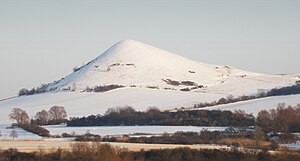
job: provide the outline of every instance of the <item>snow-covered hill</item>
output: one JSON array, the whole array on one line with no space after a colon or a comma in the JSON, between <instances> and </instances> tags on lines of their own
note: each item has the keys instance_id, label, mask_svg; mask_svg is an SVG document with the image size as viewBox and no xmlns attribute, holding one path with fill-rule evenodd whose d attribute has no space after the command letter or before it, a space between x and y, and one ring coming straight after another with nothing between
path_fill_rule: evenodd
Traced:
<instances>
[{"instance_id":1,"label":"snow-covered hill","mask_svg":"<svg viewBox=\"0 0 300 161\"><path fill-rule=\"evenodd\" d=\"M67 89L82 91L89 87L108 85L122 85L127 87L134 86L142 88L152 87L161 89L176 90L180 90L189 88L193 91L209 93L231 94L238 95L252 93L256 93L258 89L268 89L280 86L292 85L297 79L286 76L272 75L266 75L239 70L228 66L212 65L194 61L169 52L134 40L127 39L117 43L98 57L78 70L59 81L50 84L48 90L69 90Z\"/></svg>"},{"instance_id":2,"label":"snow-covered hill","mask_svg":"<svg viewBox=\"0 0 300 161\"><path fill-rule=\"evenodd\" d=\"M291 85L300 79L298 75L268 75L244 71L228 66L214 65L197 62L152 46L132 40L123 40L113 46L95 59L80 68L71 74L60 80L49 84L47 93L28 96L23 96L0 101L0 122L9 122L8 115L13 107L18 107L24 109L32 116L37 112L43 109L48 109L54 105L59 105L64 106L71 117L76 116L84 116L94 114L104 113L109 107L113 107L129 105L139 110L145 110L150 106L156 106L163 110L183 107L189 107L196 103L205 102L211 102L227 96L231 94L235 96L247 95L257 93L258 88L268 90L272 88ZM102 93L89 92L85 92L86 87L104 86L106 85L121 85L126 87ZM293 103L299 100L298 94L296 97L286 96L293 99L284 99L276 102L281 103L285 101ZM258 108L265 108L262 105ZM275 105L273 100L272 105Z\"/></svg>"}]
</instances>

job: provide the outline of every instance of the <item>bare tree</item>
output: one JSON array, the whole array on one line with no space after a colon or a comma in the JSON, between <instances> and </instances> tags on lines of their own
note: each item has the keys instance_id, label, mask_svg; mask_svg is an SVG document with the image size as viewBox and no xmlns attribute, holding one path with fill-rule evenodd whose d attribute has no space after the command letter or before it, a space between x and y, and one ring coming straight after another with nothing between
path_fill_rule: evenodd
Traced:
<instances>
[{"instance_id":1,"label":"bare tree","mask_svg":"<svg viewBox=\"0 0 300 161\"><path fill-rule=\"evenodd\" d=\"M153 115L157 114L161 112L159 108L155 107L148 107L146 111L148 114L153 114Z\"/></svg>"},{"instance_id":2,"label":"bare tree","mask_svg":"<svg viewBox=\"0 0 300 161\"><path fill-rule=\"evenodd\" d=\"M13 108L10 114L9 113L9 117L11 120L15 120L18 124L28 124L29 122L29 117L27 113L25 113L27 112L19 108Z\"/></svg>"},{"instance_id":3,"label":"bare tree","mask_svg":"<svg viewBox=\"0 0 300 161\"><path fill-rule=\"evenodd\" d=\"M226 98L228 102L233 102L234 98L235 97L231 94L226 97Z\"/></svg>"},{"instance_id":4,"label":"bare tree","mask_svg":"<svg viewBox=\"0 0 300 161\"><path fill-rule=\"evenodd\" d=\"M77 87L76 89L76 83L73 83L72 86L71 91L76 91Z\"/></svg>"},{"instance_id":5,"label":"bare tree","mask_svg":"<svg viewBox=\"0 0 300 161\"><path fill-rule=\"evenodd\" d=\"M257 92L257 96L260 97L266 97L267 95L266 91L263 89L258 89Z\"/></svg>"},{"instance_id":6,"label":"bare tree","mask_svg":"<svg viewBox=\"0 0 300 161\"><path fill-rule=\"evenodd\" d=\"M78 66L74 66L76 67L73 67L73 72L75 72L79 70L80 68Z\"/></svg>"},{"instance_id":7,"label":"bare tree","mask_svg":"<svg viewBox=\"0 0 300 161\"><path fill-rule=\"evenodd\" d=\"M259 126L256 126L255 129L255 135L256 145L258 149L260 146L260 142L264 140L265 138L264 137L264 133L263 129Z\"/></svg>"},{"instance_id":8,"label":"bare tree","mask_svg":"<svg viewBox=\"0 0 300 161\"><path fill-rule=\"evenodd\" d=\"M256 120L256 124L261 127L264 131L265 132L274 131L274 123L275 123L274 119L271 114L271 113L266 110L261 110L258 114Z\"/></svg>"},{"instance_id":9,"label":"bare tree","mask_svg":"<svg viewBox=\"0 0 300 161\"><path fill-rule=\"evenodd\" d=\"M18 137L17 131L16 131L14 127L13 127L12 131L11 131L9 136L13 138L14 139Z\"/></svg>"},{"instance_id":10,"label":"bare tree","mask_svg":"<svg viewBox=\"0 0 300 161\"><path fill-rule=\"evenodd\" d=\"M27 95L29 94L29 90L25 88L24 88L20 90L19 91L18 95L20 96Z\"/></svg>"},{"instance_id":11,"label":"bare tree","mask_svg":"<svg viewBox=\"0 0 300 161\"><path fill-rule=\"evenodd\" d=\"M44 125L48 123L49 119L49 113L47 111L43 110L41 111L36 113L35 118L39 125Z\"/></svg>"},{"instance_id":12,"label":"bare tree","mask_svg":"<svg viewBox=\"0 0 300 161\"><path fill-rule=\"evenodd\" d=\"M48 113L49 113L50 120L58 120L65 119L67 116L67 112L66 112L64 107L60 106L55 106L51 107Z\"/></svg>"}]
</instances>

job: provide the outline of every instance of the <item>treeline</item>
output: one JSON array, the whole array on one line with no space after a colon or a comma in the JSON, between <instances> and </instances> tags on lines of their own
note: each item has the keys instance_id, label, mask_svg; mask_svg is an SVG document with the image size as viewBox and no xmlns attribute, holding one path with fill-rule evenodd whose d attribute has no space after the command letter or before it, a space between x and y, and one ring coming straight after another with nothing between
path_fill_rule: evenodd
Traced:
<instances>
[{"instance_id":1,"label":"treeline","mask_svg":"<svg viewBox=\"0 0 300 161\"><path fill-rule=\"evenodd\" d=\"M44 125L55 125L65 123L67 122L67 113L64 107L62 106L52 106L48 111L44 110L42 110L36 113L36 114L34 118L35 119L31 119L31 124Z\"/></svg>"},{"instance_id":2,"label":"treeline","mask_svg":"<svg viewBox=\"0 0 300 161\"><path fill-rule=\"evenodd\" d=\"M263 110L258 113L256 124L262 128L266 133L272 132L291 133L295 133L300 132L300 104L293 106L289 105L287 106L284 104L279 104L277 108L278 109L274 109L267 111L268 110Z\"/></svg>"},{"instance_id":3,"label":"treeline","mask_svg":"<svg viewBox=\"0 0 300 161\"><path fill-rule=\"evenodd\" d=\"M118 142L135 143L158 144L183 144L187 145L202 144L214 144L232 146L237 147L242 146L248 148L255 149L259 149L259 148L275 150L279 147L277 143L271 137L265 136L261 128L256 128L252 130L244 128L236 128L230 127L222 131L208 131L206 128L198 132L181 132L179 131L172 134L168 133L165 133L161 135L145 136L148 134L142 134L138 133L133 135L113 136L105 136L101 137L100 135L92 134L88 132L84 134L79 135L74 132L70 133L62 133L61 137L68 138L75 138L75 141L81 141L104 142ZM280 140L280 134L276 137Z\"/></svg>"},{"instance_id":4,"label":"treeline","mask_svg":"<svg viewBox=\"0 0 300 161\"><path fill-rule=\"evenodd\" d=\"M88 87L86 87L85 92L104 92L109 91L115 89L125 87L121 85L106 85L104 86L96 86L92 88Z\"/></svg>"},{"instance_id":5,"label":"treeline","mask_svg":"<svg viewBox=\"0 0 300 161\"><path fill-rule=\"evenodd\" d=\"M297 81L295 85L287 87L277 88L272 89L272 90L267 93L268 96L274 96L287 95L300 94L300 81Z\"/></svg>"},{"instance_id":6,"label":"treeline","mask_svg":"<svg viewBox=\"0 0 300 161\"><path fill-rule=\"evenodd\" d=\"M29 89L24 88L20 90L19 89L18 96L31 95L35 94L44 93L47 91L48 85L49 84L43 84L39 86L40 87L33 88L29 90Z\"/></svg>"},{"instance_id":7,"label":"treeline","mask_svg":"<svg viewBox=\"0 0 300 161\"><path fill-rule=\"evenodd\" d=\"M35 88L29 89L23 88L18 92L18 96L24 96L38 94L47 92L47 91L49 84L43 84L40 86ZM109 91L115 89L125 87L121 85L104 85L104 86L86 87L85 92L104 92ZM73 90L73 92L76 88L76 86L74 83L72 88L70 87L63 90Z\"/></svg>"},{"instance_id":8,"label":"treeline","mask_svg":"<svg viewBox=\"0 0 300 161\"><path fill-rule=\"evenodd\" d=\"M138 111L131 107L121 107L119 108L111 108L103 115L93 115L86 117L73 117L67 122L67 126L118 126L122 125L126 126L145 125L150 125L173 126L225 126L244 127L253 126L255 122L255 118L251 114L247 114L242 111L237 111L233 112L229 111L211 110L198 110L169 112L165 111L164 113L157 108L150 108L144 112Z\"/></svg>"},{"instance_id":9,"label":"treeline","mask_svg":"<svg viewBox=\"0 0 300 161\"><path fill-rule=\"evenodd\" d=\"M230 127L222 131L213 131L203 130L199 132L178 132L171 134L165 133L161 135L147 136L137 136L139 137L127 135L119 136L106 136L101 138L101 142L119 142L134 143L157 144L174 144L193 145L202 144L225 145L229 147L237 148L240 147L252 149L275 150L279 150L280 148L279 144L280 140L280 135L277 136L278 140L275 141L274 138L268 136L263 133L260 128L255 128L254 130L246 129L238 129ZM95 137L86 137L88 141L93 141Z\"/></svg>"},{"instance_id":10,"label":"treeline","mask_svg":"<svg viewBox=\"0 0 300 161\"><path fill-rule=\"evenodd\" d=\"M33 119L29 119L29 115L28 114L25 110L18 108L14 108L12 109L10 115L9 113L9 118L14 121L16 121L17 124L27 124L46 125L54 125L64 123L68 122L67 121L66 116L67 118L67 113L64 107L62 106L52 106L48 111L44 110L37 112Z\"/></svg>"},{"instance_id":11,"label":"treeline","mask_svg":"<svg viewBox=\"0 0 300 161\"><path fill-rule=\"evenodd\" d=\"M300 160L300 156L299 153L293 153L289 152L281 153L275 153L271 154L264 151L260 152L250 151L244 152L240 152L236 150L223 151L221 150L200 150L187 148L165 149L151 150L145 151L143 150L135 152L123 149L119 149L111 147L110 145L97 143L76 143L72 144L69 150L60 149L49 151L42 150L38 152L27 152L29 153L20 152L16 149L0 150L0 160L3 161L72 161L224 161L291 161L295 161Z\"/></svg>"},{"instance_id":12,"label":"treeline","mask_svg":"<svg viewBox=\"0 0 300 161\"><path fill-rule=\"evenodd\" d=\"M244 95L243 96L235 97L233 95L229 95L225 98L222 98L217 101L210 102L206 102L202 103L194 104L193 108L201 108L214 106L219 105L233 103L237 102L250 100L264 97L266 96L266 93L260 93L262 94L248 96Z\"/></svg>"},{"instance_id":13,"label":"treeline","mask_svg":"<svg viewBox=\"0 0 300 161\"><path fill-rule=\"evenodd\" d=\"M225 98L222 98L217 101L200 103L196 104L195 104L193 108L201 108L208 107L225 104L233 103L237 102L250 100L267 97L274 96L287 95L300 94L300 81L296 81L295 85L286 87L278 88L271 89L270 91L266 92L263 90L258 90L258 93L255 95L245 95L237 97L232 96L234 95L229 95Z\"/></svg>"},{"instance_id":14,"label":"treeline","mask_svg":"<svg viewBox=\"0 0 300 161\"><path fill-rule=\"evenodd\" d=\"M246 130L236 130L233 128L229 128L224 131L213 131L203 130L200 132L177 132L173 134L170 134L166 133L160 136L154 136L146 137L148 136L136 137L130 137L125 135L121 137L103 137L102 140L104 142L118 142L137 143L158 144L182 144L186 145L201 144L220 144L221 139L232 138L243 138L254 139L255 135L254 131Z\"/></svg>"},{"instance_id":15,"label":"treeline","mask_svg":"<svg viewBox=\"0 0 300 161\"><path fill-rule=\"evenodd\" d=\"M10 119L16 121L12 126L16 126L20 127L29 132L36 134L40 136L45 136L49 137L50 136L49 131L39 125L53 125L67 122L67 114L64 108L65 107L59 106L52 106L49 111L43 110L39 112L37 112L34 118L35 119L29 119L29 116L27 112L19 108L13 108L9 116Z\"/></svg>"}]
</instances>

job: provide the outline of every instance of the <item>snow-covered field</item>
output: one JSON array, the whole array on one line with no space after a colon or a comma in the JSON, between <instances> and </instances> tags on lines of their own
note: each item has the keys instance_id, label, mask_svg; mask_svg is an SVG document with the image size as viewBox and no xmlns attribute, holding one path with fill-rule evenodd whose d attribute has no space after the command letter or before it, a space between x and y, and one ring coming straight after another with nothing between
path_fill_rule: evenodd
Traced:
<instances>
[{"instance_id":1,"label":"snow-covered field","mask_svg":"<svg viewBox=\"0 0 300 161\"><path fill-rule=\"evenodd\" d=\"M77 127L57 126L43 126L48 130L49 130L51 134L55 134L60 135L65 132L70 134L74 132L77 134L84 134L88 132L102 136L111 135L121 135L138 133L153 134L174 133L179 131L186 132L199 132L204 129L206 129L210 131L222 131L226 129L226 127L206 127L186 126L111 126L85 127Z\"/></svg>"},{"instance_id":2,"label":"snow-covered field","mask_svg":"<svg viewBox=\"0 0 300 161\"><path fill-rule=\"evenodd\" d=\"M300 148L300 141L295 142L297 143L289 144L280 144L283 146L293 149L295 149L299 150Z\"/></svg>"},{"instance_id":3,"label":"snow-covered field","mask_svg":"<svg viewBox=\"0 0 300 161\"><path fill-rule=\"evenodd\" d=\"M8 116L12 108L18 107L23 109L29 113L30 117L34 117L35 113L44 109L48 110L51 106L58 105L65 107L69 117L79 117L98 114L103 114L109 107L118 107L128 105L133 107L137 110L143 111L150 107L158 107L162 110L166 110L183 107L191 107L196 103L213 101L226 96L224 95L191 92L171 91L134 88L124 88L102 93L98 93L90 92L92 93L78 92L68 92L48 93L30 96L19 97L4 101L0 101L0 123L12 123ZM229 110L233 111L239 109L244 110L249 113L253 113L255 116L262 109L275 109L279 103L285 103L288 105L296 105L300 103L300 95L291 95L289 96L280 96L264 98L228 104L205 108L203 109L212 109Z\"/></svg>"},{"instance_id":4,"label":"snow-covered field","mask_svg":"<svg viewBox=\"0 0 300 161\"><path fill-rule=\"evenodd\" d=\"M30 116L34 117L35 113L43 109L47 110L56 105L64 106L68 114L68 117L80 116L79 117L95 114L103 114L108 108L112 107L127 106L125 105L133 106L137 110L145 110L149 107L158 107L162 110L191 106L196 103L204 101L213 101L224 96L219 94L207 94L192 92L173 91L149 89L133 88L122 88L102 93L88 92L67 92L47 93L29 96L24 96L11 99L10 100L0 101L0 123L7 123L11 122L8 117L11 110L16 107L23 109L28 112Z\"/></svg>"},{"instance_id":5,"label":"snow-covered field","mask_svg":"<svg viewBox=\"0 0 300 161\"><path fill-rule=\"evenodd\" d=\"M209 107L203 109L212 110L230 110L232 111L240 109L245 111L248 113L252 113L256 116L261 110L265 110L276 109L278 104L281 103L285 103L286 105L290 105L294 106L295 105L300 104L300 94L296 95L282 96L278 96L263 98L252 100L245 101L234 103Z\"/></svg>"},{"instance_id":6,"label":"snow-covered field","mask_svg":"<svg viewBox=\"0 0 300 161\"><path fill-rule=\"evenodd\" d=\"M39 136L32 133L26 131L20 128L16 128L15 130L17 134L17 138L16 136L15 140L29 140L36 139L40 139L43 138ZM0 132L1 130L0 140L10 140L14 139L10 136L10 134L12 131L12 129L8 129L6 128L10 126L9 124L0 124Z\"/></svg>"},{"instance_id":7,"label":"snow-covered field","mask_svg":"<svg viewBox=\"0 0 300 161\"><path fill-rule=\"evenodd\" d=\"M128 135L138 133L148 134L159 135L165 133L174 133L179 131L186 132L199 132L204 129L211 131L222 131L226 129L226 127L206 127L184 126L113 126L109 127L105 126L93 127L69 127L62 125L57 125L53 126L44 126L48 131L49 129L51 135L60 135L63 133L68 133L70 134L74 132L77 134L84 134L88 132L94 134L102 136L113 135ZM32 133L26 131L20 128L15 128L18 136L15 140L39 140L60 141L64 141L69 140L64 138L52 139L43 138L39 136ZM0 124L0 129L1 133L0 140L10 140L14 139L10 136L12 129L6 129L11 125L7 124Z\"/></svg>"}]
</instances>

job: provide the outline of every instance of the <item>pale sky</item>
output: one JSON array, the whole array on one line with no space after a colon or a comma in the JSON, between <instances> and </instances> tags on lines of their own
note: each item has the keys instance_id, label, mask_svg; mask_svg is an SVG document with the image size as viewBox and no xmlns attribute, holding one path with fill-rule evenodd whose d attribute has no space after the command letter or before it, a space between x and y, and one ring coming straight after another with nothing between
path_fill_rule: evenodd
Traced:
<instances>
[{"instance_id":1,"label":"pale sky","mask_svg":"<svg viewBox=\"0 0 300 161\"><path fill-rule=\"evenodd\" d=\"M153 0L149 1L137 0L106 0L101 1L77 0L51 0L47 1L35 0L0 0L0 74L1 78L0 89L0 99L16 95L19 89L35 87L43 83L48 83L61 78L72 72L72 68L93 59L118 41L128 38L143 42L181 55L196 60L213 64L228 65L245 70L262 73L272 74L285 73L300 73L300 0L209 0L205 1L197 0Z\"/></svg>"}]
</instances>

